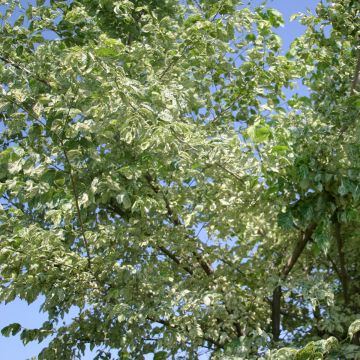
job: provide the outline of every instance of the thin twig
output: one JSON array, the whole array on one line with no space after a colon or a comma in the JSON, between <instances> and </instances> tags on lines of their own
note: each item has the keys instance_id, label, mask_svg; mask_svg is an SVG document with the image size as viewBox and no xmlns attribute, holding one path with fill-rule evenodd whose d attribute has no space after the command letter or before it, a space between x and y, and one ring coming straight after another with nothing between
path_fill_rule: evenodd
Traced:
<instances>
[{"instance_id":1,"label":"thin twig","mask_svg":"<svg viewBox=\"0 0 360 360\"><path fill-rule=\"evenodd\" d=\"M195 4L202 13L203 11L203 10L201 6L201 5L198 0L193 0L193 4L194 2Z\"/></svg>"},{"instance_id":2,"label":"thin twig","mask_svg":"<svg viewBox=\"0 0 360 360\"><path fill-rule=\"evenodd\" d=\"M170 220L174 225L175 226L182 226L182 223L179 218L173 211L168 200L157 184L155 184L153 178L148 172L145 176L146 180L147 181L149 185L155 193L160 193L162 196L165 202L165 204L167 211L168 216ZM194 251L193 254L201 267L205 273L209 276L213 274L214 271L204 258L196 251Z\"/></svg>"},{"instance_id":3,"label":"thin twig","mask_svg":"<svg viewBox=\"0 0 360 360\"><path fill-rule=\"evenodd\" d=\"M151 316L147 316L147 318L149 321L158 323L163 325L171 329L176 329L179 327L176 325L171 323L170 321L162 319L156 319ZM219 342L207 336L200 337L200 335L198 338L209 342L210 343L216 346L216 347L223 348L223 345Z\"/></svg>"},{"instance_id":4,"label":"thin twig","mask_svg":"<svg viewBox=\"0 0 360 360\"><path fill-rule=\"evenodd\" d=\"M89 268L91 268L91 257L88 240L87 239L85 234L85 230L82 218L79 204L79 200L77 191L75 177L74 179L73 169L66 150L62 139L60 137L59 139L63 152L64 156L69 167L69 174L71 182L72 189L74 197L75 204L81 232L86 253Z\"/></svg>"},{"instance_id":5,"label":"thin twig","mask_svg":"<svg viewBox=\"0 0 360 360\"><path fill-rule=\"evenodd\" d=\"M239 181L243 183L244 183L245 180L230 170L225 167L221 164L217 162L214 165L220 168L232 176Z\"/></svg>"},{"instance_id":6,"label":"thin twig","mask_svg":"<svg viewBox=\"0 0 360 360\"><path fill-rule=\"evenodd\" d=\"M220 117L228 112L232 107L235 103L236 102L243 98L246 95L239 95L224 109L220 111L220 113L216 115L216 117L211 120L210 119L210 123L212 123L217 122L217 121Z\"/></svg>"},{"instance_id":7,"label":"thin twig","mask_svg":"<svg viewBox=\"0 0 360 360\"><path fill-rule=\"evenodd\" d=\"M1 60L5 63L19 70L24 72L33 78L42 83L48 87L51 88L51 86L48 81L45 80L32 73L32 72L16 63L0 55L0 60Z\"/></svg>"},{"instance_id":8,"label":"thin twig","mask_svg":"<svg viewBox=\"0 0 360 360\"><path fill-rule=\"evenodd\" d=\"M217 11L210 21L212 22L214 21L221 10L224 4L224 1L221 1L220 5Z\"/></svg>"}]
</instances>

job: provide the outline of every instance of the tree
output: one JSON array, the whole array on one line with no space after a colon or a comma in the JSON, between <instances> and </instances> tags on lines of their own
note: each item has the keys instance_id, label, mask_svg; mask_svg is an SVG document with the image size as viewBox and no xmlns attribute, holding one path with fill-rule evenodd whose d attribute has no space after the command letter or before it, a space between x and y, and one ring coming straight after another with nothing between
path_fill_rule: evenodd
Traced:
<instances>
[{"instance_id":1,"label":"tree","mask_svg":"<svg viewBox=\"0 0 360 360\"><path fill-rule=\"evenodd\" d=\"M20 332L23 342L52 338L50 343L39 355L39 359L71 359L83 355L86 345L98 349L98 359L110 359L115 349L117 358L143 359L145 354L155 354L153 359L182 358L196 359L205 348L213 358L280 359L359 358L360 303L359 230L360 169L359 124L359 1L349 0L320 2L314 14L297 15L308 30L293 43L286 56L281 55L281 39L273 30L283 24L281 13L264 5L256 8L236 0L177 1L109 0L12 2L2 1L0 68L1 97L0 176L2 203L0 214L0 300L8 303L18 297L31 303L42 295L49 318L39 329L25 329L19 324L11 324L2 330L4 336ZM288 95L300 80L309 90L309 96ZM60 321L73 306L79 315L63 326Z\"/></svg>"}]
</instances>

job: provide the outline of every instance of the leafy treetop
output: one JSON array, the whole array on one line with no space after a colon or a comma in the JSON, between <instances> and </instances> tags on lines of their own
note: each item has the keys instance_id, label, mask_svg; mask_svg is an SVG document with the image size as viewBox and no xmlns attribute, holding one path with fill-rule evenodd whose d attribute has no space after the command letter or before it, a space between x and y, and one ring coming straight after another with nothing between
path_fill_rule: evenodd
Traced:
<instances>
[{"instance_id":1,"label":"leafy treetop","mask_svg":"<svg viewBox=\"0 0 360 360\"><path fill-rule=\"evenodd\" d=\"M18 297L30 303L41 296L48 320L35 330L13 323L1 330L6 337L20 332L23 343L52 339L39 355L39 359L71 359L83 355L87 344L98 350L97 359L144 359L145 354L154 353L154 359L177 358L196 359L205 351L215 358L284 359L356 358L360 351L359 225L360 173L359 123L359 1L321 1L314 14L298 14L307 29L283 56L281 39L273 30L284 24L281 13L264 5L255 8L236 0L92 1L1 1L0 82L1 86L0 185L0 300L8 303ZM288 95L300 80L309 88L309 96ZM74 306L79 314L70 321L61 321Z\"/></svg>"}]
</instances>

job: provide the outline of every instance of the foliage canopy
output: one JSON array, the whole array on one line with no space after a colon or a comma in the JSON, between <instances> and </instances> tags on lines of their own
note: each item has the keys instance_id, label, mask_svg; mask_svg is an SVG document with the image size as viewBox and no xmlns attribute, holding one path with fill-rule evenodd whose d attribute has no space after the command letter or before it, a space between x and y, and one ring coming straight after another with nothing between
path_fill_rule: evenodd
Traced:
<instances>
[{"instance_id":1,"label":"foliage canopy","mask_svg":"<svg viewBox=\"0 0 360 360\"><path fill-rule=\"evenodd\" d=\"M294 15L307 29L284 56L280 37L273 30L284 24L281 13L264 5L256 7L234 0L158 0L1 1L0 85L1 132L0 139L0 301L11 302L18 296L30 303L40 297L49 319L38 329L24 329L21 324L11 324L2 330L4 336L20 333L24 343L51 338L38 359L71 359L84 353L86 345L98 349L98 359L143 359L146 354L154 354L154 359L176 358L197 359L204 350L214 358L262 359L359 359L360 301L360 196L359 57L360 2L355 0L322 1L313 13ZM300 81L309 89L309 96L299 96L294 89ZM65 324L61 321L74 306L79 314Z\"/></svg>"}]
</instances>

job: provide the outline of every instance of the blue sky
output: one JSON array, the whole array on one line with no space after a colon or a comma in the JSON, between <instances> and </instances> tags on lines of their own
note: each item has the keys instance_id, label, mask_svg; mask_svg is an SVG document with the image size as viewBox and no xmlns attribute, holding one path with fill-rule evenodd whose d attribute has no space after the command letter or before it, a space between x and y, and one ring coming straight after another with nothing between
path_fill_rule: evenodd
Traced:
<instances>
[{"instance_id":1,"label":"blue sky","mask_svg":"<svg viewBox=\"0 0 360 360\"><path fill-rule=\"evenodd\" d=\"M37 301L30 305L23 301L16 300L8 305L0 304L0 329L11 323L17 322L28 328L34 328L38 326L47 319L47 315L39 312L39 307L42 301ZM314 10L318 0L269 0L269 6L277 9L283 13L286 23L285 28L278 28L278 34L282 37L285 49L291 42L304 31L304 28L296 22L288 23L290 15L299 12L305 12L307 8ZM43 344L31 343L26 346L23 346L18 336L7 338L0 336L0 359L8 360L25 360L34 356L43 348ZM93 359L93 356L88 352L83 359L88 360ZM252 1L251 4L258 4L263 1Z\"/></svg>"}]
</instances>

